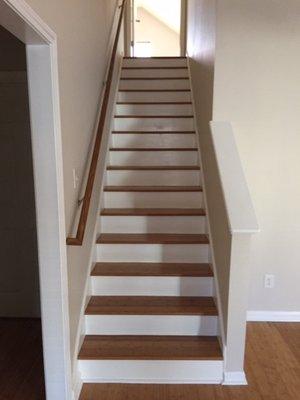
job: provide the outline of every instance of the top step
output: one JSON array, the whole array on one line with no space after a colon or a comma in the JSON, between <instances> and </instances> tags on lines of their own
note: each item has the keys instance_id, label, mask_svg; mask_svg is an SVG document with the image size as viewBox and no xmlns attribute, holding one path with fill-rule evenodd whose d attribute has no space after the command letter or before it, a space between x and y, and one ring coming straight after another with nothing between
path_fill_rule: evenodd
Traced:
<instances>
[{"instance_id":1,"label":"top step","mask_svg":"<svg viewBox=\"0 0 300 400\"><path fill-rule=\"evenodd\" d=\"M156 57L158 58L152 57L154 58L124 58L123 61L123 67L127 68L130 67L134 68L139 67L148 67L146 68L153 67L186 67L187 65L187 60L184 56L184 58L180 57Z\"/></svg>"}]
</instances>

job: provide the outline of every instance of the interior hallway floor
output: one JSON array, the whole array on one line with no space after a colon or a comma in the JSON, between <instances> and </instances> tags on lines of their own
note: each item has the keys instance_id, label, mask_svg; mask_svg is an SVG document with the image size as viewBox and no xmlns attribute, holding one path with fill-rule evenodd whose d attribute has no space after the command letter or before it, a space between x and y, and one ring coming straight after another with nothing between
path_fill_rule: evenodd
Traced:
<instances>
[{"instance_id":1,"label":"interior hallway floor","mask_svg":"<svg viewBox=\"0 0 300 400\"><path fill-rule=\"evenodd\" d=\"M239 386L239 387L215 385L148 385L118 384L84 384L80 400L189 400L300 400L300 323L247 323L246 372L249 386Z\"/></svg>"},{"instance_id":2,"label":"interior hallway floor","mask_svg":"<svg viewBox=\"0 0 300 400\"><path fill-rule=\"evenodd\" d=\"M44 383L42 344L41 323L39 319L26 319L0 318L0 400L45 400Z\"/></svg>"}]
</instances>

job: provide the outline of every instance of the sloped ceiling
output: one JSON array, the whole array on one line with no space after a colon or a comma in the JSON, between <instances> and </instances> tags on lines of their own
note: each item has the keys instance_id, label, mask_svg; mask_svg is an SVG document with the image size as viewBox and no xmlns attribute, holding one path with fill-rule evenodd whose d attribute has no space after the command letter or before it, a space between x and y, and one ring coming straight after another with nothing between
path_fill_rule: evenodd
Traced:
<instances>
[{"instance_id":1,"label":"sloped ceiling","mask_svg":"<svg viewBox=\"0 0 300 400\"><path fill-rule=\"evenodd\" d=\"M180 26L181 4L181 0L135 0L135 7L142 7L161 21L171 29L178 33L180 32Z\"/></svg>"}]
</instances>

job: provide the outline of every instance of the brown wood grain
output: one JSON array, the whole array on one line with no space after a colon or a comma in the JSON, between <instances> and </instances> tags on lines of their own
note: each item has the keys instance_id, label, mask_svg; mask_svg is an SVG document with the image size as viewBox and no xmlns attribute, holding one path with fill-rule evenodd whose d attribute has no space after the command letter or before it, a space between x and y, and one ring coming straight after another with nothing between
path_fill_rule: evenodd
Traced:
<instances>
[{"instance_id":1,"label":"brown wood grain","mask_svg":"<svg viewBox=\"0 0 300 400\"><path fill-rule=\"evenodd\" d=\"M79 246L83 244L84 237L88 216L95 178L103 132L109 100L110 91L111 87L114 68L119 39L123 18L126 0L123 0L121 11L118 23L117 30L110 61L105 90L101 110L100 117L95 140L86 186L83 199L82 206L75 238L70 236L67 239L67 245L75 246Z\"/></svg>"},{"instance_id":2,"label":"brown wood grain","mask_svg":"<svg viewBox=\"0 0 300 400\"><path fill-rule=\"evenodd\" d=\"M217 310L214 301L212 297L204 297L164 296L92 296L89 302L85 312L88 315L204 315L213 316L217 315Z\"/></svg>"},{"instance_id":3,"label":"brown wood grain","mask_svg":"<svg viewBox=\"0 0 300 400\"><path fill-rule=\"evenodd\" d=\"M189 80L189 78L187 77L121 77L120 80L135 80L133 81L140 80Z\"/></svg>"},{"instance_id":4,"label":"brown wood grain","mask_svg":"<svg viewBox=\"0 0 300 400\"><path fill-rule=\"evenodd\" d=\"M249 386L196 385L184 385L106 384L84 384L80 400L97 400L101 399L120 400L128 399L133 400L247 400L300 400L300 323L248 323L247 335L245 368Z\"/></svg>"},{"instance_id":5,"label":"brown wood grain","mask_svg":"<svg viewBox=\"0 0 300 400\"><path fill-rule=\"evenodd\" d=\"M205 336L200 337L186 336L108 336L87 335L85 339L79 354L79 359L86 360L110 359L111 360L191 360L222 360L222 355L219 343L217 337Z\"/></svg>"},{"instance_id":6,"label":"brown wood grain","mask_svg":"<svg viewBox=\"0 0 300 400\"><path fill-rule=\"evenodd\" d=\"M112 134L194 134L197 132L193 131L158 131L160 130L152 131L134 131L130 130L132 131L112 131Z\"/></svg>"},{"instance_id":7,"label":"brown wood grain","mask_svg":"<svg viewBox=\"0 0 300 400\"><path fill-rule=\"evenodd\" d=\"M202 192L203 190L201 186L105 186L104 189L105 192Z\"/></svg>"},{"instance_id":8,"label":"brown wood grain","mask_svg":"<svg viewBox=\"0 0 300 400\"><path fill-rule=\"evenodd\" d=\"M103 233L98 236L97 243L100 244L175 244L209 244L208 236L205 234L175 234L171 233L169 234L149 233L145 234L109 233Z\"/></svg>"},{"instance_id":9,"label":"brown wood grain","mask_svg":"<svg viewBox=\"0 0 300 400\"><path fill-rule=\"evenodd\" d=\"M186 151L191 152L189 151L196 152L199 150L196 148L192 148L194 147L188 148L183 148L185 147L179 148L162 148L164 147L156 148L152 147L151 149L150 147L144 148L139 147L137 148L128 148L115 147L108 149L111 151L117 152L132 151L142 152L153 151L159 152L164 151Z\"/></svg>"},{"instance_id":10,"label":"brown wood grain","mask_svg":"<svg viewBox=\"0 0 300 400\"><path fill-rule=\"evenodd\" d=\"M149 171L154 170L159 171L159 170L163 171L170 170L200 170L200 166L183 166L179 165L173 166L169 165L163 166L156 166L152 165L146 166L139 166L133 165L133 166L113 165L109 165L108 167L107 165L107 170L134 170Z\"/></svg>"},{"instance_id":11,"label":"brown wood grain","mask_svg":"<svg viewBox=\"0 0 300 400\"><path fill-rule=\"evenodd\" d=\"M114 118L143 118L141 119L150 118L150 119L157 118L170 118L179 119L183 119L188 118L186 119L194 118L194 116L192 115L133 115L129 114L131 115L115 115Z\"/></svg>"},{"instance_id":12,"label":"brown wood grain","mask_svg":"<svg viewBox=\"0 0 300 400\"><path fill-rule=\"evenodd\" d=\"M162 263L140 262L100 262L95 264L91 275L94 276L157 276L166 277L170 276L177 277L212 277L213 273L210 264L202 263Z\"/></svg>"},{"instance_id":13,"label":"brown wood grain","mask_svg":"<svg viewBox=\"0 0 300 400\"><path fill-rule=\"evenodd\" d=\"M193 208L106 208L101 211L101 215L106 216L205 216L206 214L204 209L200 208L195 209Z\"/></svg>"}]
</instances>

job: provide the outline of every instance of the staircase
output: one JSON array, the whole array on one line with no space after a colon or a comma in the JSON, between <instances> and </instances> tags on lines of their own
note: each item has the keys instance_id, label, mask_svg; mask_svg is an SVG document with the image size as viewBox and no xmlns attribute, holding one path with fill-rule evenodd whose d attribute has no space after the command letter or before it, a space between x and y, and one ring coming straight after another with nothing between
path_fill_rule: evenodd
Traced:
<instances>
[{"instance_id":1,"label":"staircase","mask_svg":"<svg viewBox=\"0 0 300 400\"><path fill-rule=\"evenodd\" d=\"M96 250L97 258L91 274L91 295L85 313L85 336L78 358L79 368L83 382L208 383L218 383L222 382L223 366L222 353L218 339L218 314L214 299L214 278L210 263L210 248L202 190L197 139L195 129L187 62L185 58L162 58L142 59L124 58L115 113L103 199Z\"/></svg>"}]
</instances>

